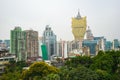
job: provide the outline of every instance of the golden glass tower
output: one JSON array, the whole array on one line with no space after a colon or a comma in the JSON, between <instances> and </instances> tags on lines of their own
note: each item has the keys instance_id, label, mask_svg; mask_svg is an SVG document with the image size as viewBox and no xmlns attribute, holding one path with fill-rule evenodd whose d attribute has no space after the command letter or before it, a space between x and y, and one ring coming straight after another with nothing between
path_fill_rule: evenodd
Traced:
<instances>
[{"instance_id":1,"label":"golden glass tower","mask_svg":"<svg viewBox=\"0 0 120 80\"><path fill-rule=\"evenodd\" d=\"M74 40L77 41L79 41L79 48L82 49L82 41L83 41L86 30L87 23L86 20L86 15L85 17L81 17L80 12L79 14L79 10L77 16L72 18L72 32L74 36Z\"/></svg>"},{"instance_id":2,"label":"golden glass tower","mask_svg":"<svg viewBox=\"0 0 120 80\"><path fill-rule=\"evenodd\" d=\"M81 40L83 40L86 30L86 25L87 27L86 21L86 17L81 17L79 11L77 15L77 16L73 18L72 19L72 32L74 36L74 39L78 41Z\"/></svg>"}]
</instances>

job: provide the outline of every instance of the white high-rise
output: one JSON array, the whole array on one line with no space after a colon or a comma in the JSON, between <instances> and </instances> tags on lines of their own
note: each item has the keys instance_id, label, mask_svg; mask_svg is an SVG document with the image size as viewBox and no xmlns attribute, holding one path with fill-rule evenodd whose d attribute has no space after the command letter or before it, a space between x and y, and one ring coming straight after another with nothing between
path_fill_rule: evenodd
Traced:
<instances>
[{"instance_id":1,"label":"white high-rise","mask_svg":"<svg viewBox=\"0 0 120 80\"><path fill-rule=\"evenodd\" d=\"M43 45L44 43L47 47L48 53L48 59L50 60L52 56L56 55L56 36L53 32L51 28L51 27L48 26L50 25L46 25L45 29L43 33L43 41L42 39Z\"/></svg>"},{"instance_id":2,"label":"white high-rise","mask_svg":"<svg viewBox=\"0 0 120 80\"><path fill-rule=\"evenodd\" d=\"M87 40L93 40L94 38L91 30L89 26L88 27L88 28L86 32L86 36Z\"/></svg>"}]
</instances>

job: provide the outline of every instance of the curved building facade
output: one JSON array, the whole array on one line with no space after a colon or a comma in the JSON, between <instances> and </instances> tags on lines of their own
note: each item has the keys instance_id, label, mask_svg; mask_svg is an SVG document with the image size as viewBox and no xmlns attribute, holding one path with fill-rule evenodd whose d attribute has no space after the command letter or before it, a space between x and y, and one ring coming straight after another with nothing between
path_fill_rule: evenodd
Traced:
<instances>
[{"instance_id":1,"label":"curved building facade","mask_svg":"<svg viewBox=\"0 0 120 80\"><path fill-rule=\"evenodd\" d=\"M77 16L73 18L72 19L72 32L74 36L74 39L78 41L81 40L83 40L86 30L87 22L86 21L86 17L81 17L79 11L77 15Z\"/></svg>"}]
</instances>

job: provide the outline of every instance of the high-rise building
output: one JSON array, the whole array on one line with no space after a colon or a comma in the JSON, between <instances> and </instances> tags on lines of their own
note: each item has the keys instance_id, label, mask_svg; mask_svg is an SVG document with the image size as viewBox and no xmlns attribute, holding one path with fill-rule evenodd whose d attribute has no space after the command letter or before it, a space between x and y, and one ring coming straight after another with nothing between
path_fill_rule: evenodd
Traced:
<instances>
[{"instance_id":1,"label":"high-rise building","mask_svg":"<svg viewBox=\"0 0 120 80\"><path fill-rule=\"evenodd\" d=\"M61 40L57 42L57 55L58 57L62 57L62 40Z\"/></svg>"},{"instance_id":2,"label":"high-rise building","mask_svg":"<svg viewBox=\"0 0 120 80\"><path fill-rule=\"evenodd\" d=\"M73 41L71 42L72 44L72 50L79 49L79 41Z\"/></svg>"},{"instance_id":3,"label":"high-rise building","mask_svg":"<svg viewBox=\"0 0 120 80\"><path fill-rule=\"evenodd\" d=\"M41 45L42 57L43 60L48 60L48 53L47 48L45 44L43 44Z\"/></svg>"},{"instance_id":4,"label":"high-rise building","mask_svg":"<svg viewBox=\"0 0 120 80\"><path fill-rule=\"evenodd\" d=\"M86 39L89 40L93 40L94 38L91 30L89 26L88 27L88 28L86 32Z\"/></svg>"},{"instance_id":5,"label":"high-rise building","mask_svg":"<svg viewBox=\"0 0 120 80\"><path fill-rule=\"evenodd\" d=\"M4 40L5 44L6 44L6 48L10 48L10 40Z\"/></svg>"},{"instance_id":6,"label":"high-rise building","mask_svg":"<svg viewBox=\"0 0 120 80\"><path fill-rule=\"evenodd\" d=\"M38 52L39 54L38 50L39 52L38 47L39 49L38 38L38 32L37 31L29 30L25 30L26 34L26 47L27 57L29 58L34 57L38 57Z\"/></svg>"},{"instance_id":7,"label":"high-rise building","mask_svg":"<svg viewBox=\"0 0 120 80\"><path fill-rule=\"evenodd\" d=\"M66 41L62 41L62 57L63 59L68 57L67 45L68 45Z\"/></svg>"},{"instance_id":8,"label":"high-rise building","mask_svg":"<svg viewBox=\"0 0 120 80\"><path fill-rule=\"evenodd\" d=\"M62 57L63 59L68 57L68 42L66 41L59 40L61 41L57 42L57 55L58 57Z\"/></svg>"},{"instance_id":9,"label":"high-rise building","mask_svg":"<svg viewBox=\"0 0 120 80\"><path fill-rule=\"evenodd\" d=\"M114 39L113 42L113 48L114 50L118 50L120 45L119 40L118 39Z\"/></svg>"},{"instance_id":10,"label":"high-rise building","mask_svg":"<svg viewBox=\"0 0 120 80\"><path fill-rule=\"evenodd\" d=\"M53 32L50 26L49 28L49 25L46 25L46 27L43 34L43 45L44 43L47 47L48 55L48 59L51 59L51 56L56 55L56 42L57 44L56 40L56 36Z\"/></svg>"},{"instance_id":11,"label":"high-rise building","mask_svg":"<svg viewBox=\"0 0 120 80\"><path fill-rule=\"evenodd\" d=\"M67 50L68 54L72 51L72 47L73 43L72 42L74 41L67 41Z\"/></svg>"},{"instance_id":12,"label":"high-rise building","mask_svg":"<svg viewBox=\"0 0 120 80\"><path fill-rule=\"evenodd\" d=\"M6 49L6 45L5 42L1 42L0 45L0 49Z\"/></svg>"},{"instance_id":13,"label":"high-rise building","mask_svg":"<svg viewBox=\"0 0 120 80\"><path fill-rule=\"evenodd\" d=\"M91 40L93 41L89 40L84 40L82 44L84 48L85 47L88 47L90 51L90 55L96 55L98 50L97 49L98 45L97 47L98 43L98 41L96 40Z\"/></svg>"},{"instance_id":14,"label":"high-rise building","mask_svg":"<svg viewBox=\"0 0 120 80\"><path fill-rule=\"evenodd\" d=\"M90 56L90 48L88 46L84 46L83 49L83 54L86 56Z\"/></svg>"},{"instance_id":15,"label":"high-rise building","mask_svg":"<svg viewBox=\"0 0 120 80\"><path fill-rule=\"evenodd\" d=\"M15 27L14 30L11 30L10 43L11 48L10 46L10 52L13 54L15 54L18 61L26 60L26 35L25 31L22 31L21 27Z\"/></svg>"},{"instance_id":16,"label":"high-rise building","mask_svg":"<svg viewBox=\"0 0 120 80\"><path fill-rule=\"evenodd\" d=\"M112 49L112 42L110 41L106 41L105 46L105 50L107 51Z\"/></svg>"},{"instance_id":17,"label":"high-rise building","mask_svg":"<svg viewBox=\"0 0 120 80\"><path fill-rule=\"evenodd\" d=\"M38 38L39 46L39 56L43 57L42 56L42 47L41 46L43 45L42 41L42 37L40 37Z\"/></svg>"},{"instance_id":18,"label":"high-rise building","mask_svg":"<svg viewBox=\"0 0 120 80\"><path fill-rule=\"evenodd\" d=\"M78 12L77 16L72 18L72 32L74 36L74 38L76 41L80 41L79 45L80 47L81 49L82 47L82 41L84 38L84 37L86 30L87 22L86 21L86 17L81 17L80 13Z\"/></svg>"},{"instance_id":19,"label":"high-rise building","mask_svg":"<svg viewBox=\"0 0 120 80\"><path fill-rule=\"evenodd\" d=\"M0 49L4 49L9 50L10 46L10 40L0 40Z\"/></svg>"},{"instance_id":20,"label":"high-rise building","mask_svg":"<svg viewBox=\"0 0 120 80\"><path fill-rule=\"evenodd\" d=\"M99 50L101 50L105 51L105 46L106 38L105 40L104 36L100 37L94 37L94 41L95 39L97 41L99 46Z\"/></svg>"}]
</instances>

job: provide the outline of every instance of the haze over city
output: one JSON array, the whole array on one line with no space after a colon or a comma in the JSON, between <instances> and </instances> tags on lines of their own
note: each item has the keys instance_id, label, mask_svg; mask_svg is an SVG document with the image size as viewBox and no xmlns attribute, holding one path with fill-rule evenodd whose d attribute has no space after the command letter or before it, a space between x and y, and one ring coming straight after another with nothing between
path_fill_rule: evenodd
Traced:
<instances>
[{"instance_id":1,"label":"haze over city","mask_svg":"<svg viewBox=\"0 0 120 80\"><path fill-rule=\"evenodd\" d=\"M24 30L28 29L32 29L37 31L39 32L39 36L42 36L44 30L46 25L50 25L50 26L54 32L57 36L58 41L60 38L64 40L73 40L74 38L71 31L71 18L76 16L78 12L78 8L79 9L81 16L87 16L87 25L90 26L90 30L91 29L94 36L105 36L108 40L112 40L116 38L119 39L120 35L120 30L119 32L120 26L119 28L120 22L119 23L120 15L120 9L119 11L120 5L119 6L120 0L0 0L0 38L3 39L9 39L10 37L10 30L14 29L15 26L19 26Z\"/></svg>"}]
</instances>

